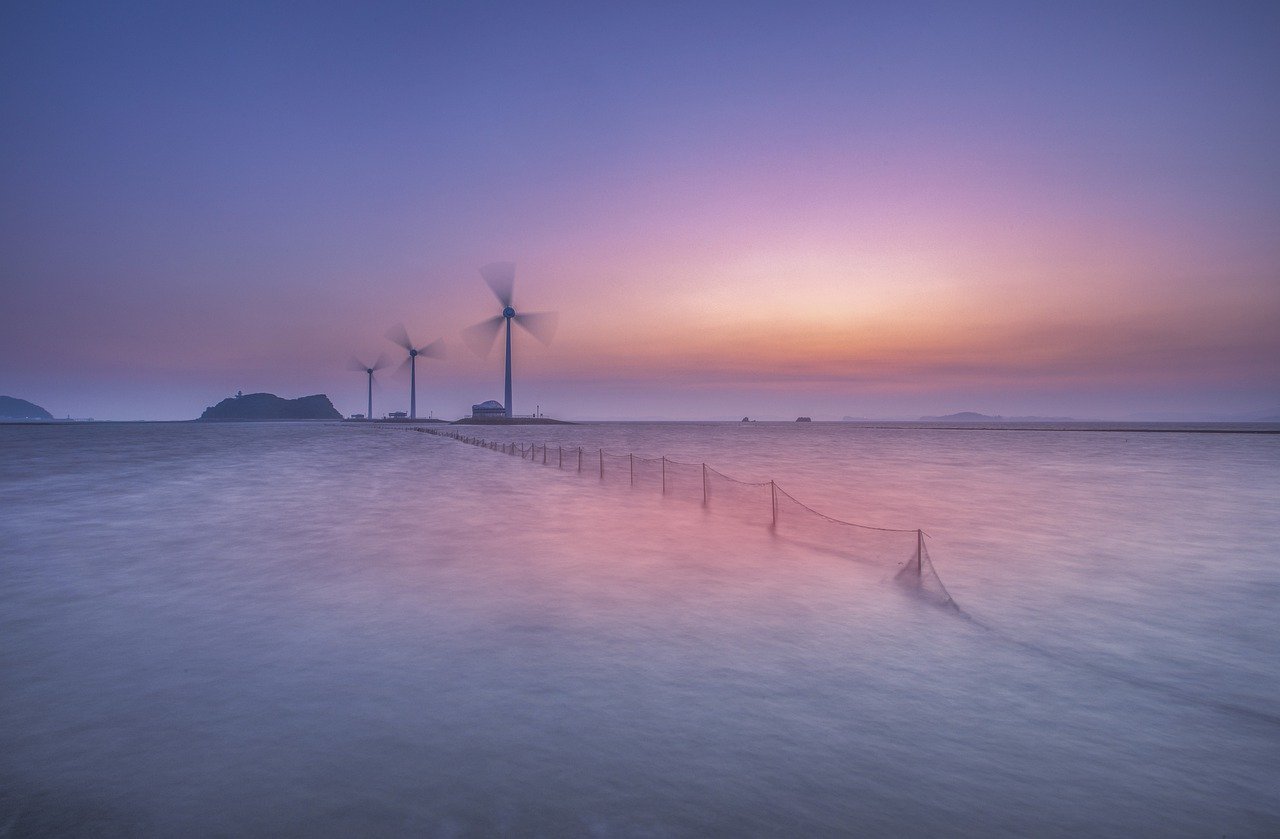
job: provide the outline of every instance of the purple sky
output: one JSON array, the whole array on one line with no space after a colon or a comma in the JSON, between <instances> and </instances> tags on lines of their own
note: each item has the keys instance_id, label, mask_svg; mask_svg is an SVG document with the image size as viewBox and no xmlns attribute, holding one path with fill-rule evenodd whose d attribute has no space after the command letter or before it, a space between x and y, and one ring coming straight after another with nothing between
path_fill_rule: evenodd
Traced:
<instances>
[{"instance_id":1,"label":"purple sky","mask_svg":"<svg viewBox=\"0 0 1280 839\"><path fill-rule=\"evenodd\" d=\"M364 409L363 380L345 360L397 351L382 335L399 320L421 342L444 336L452 357L419 367L419 412L453 416L502 393L502 358L472 356L458 332L498 311L477 270L495 259L517 262L517 302L562 316L550 348L517 334L515 409L573 418L904 417L960 411L1123 418L1138 414L1217 417L1280 414L1280 7L1273 3L489 4L7 3L0 12L0 391L79 418L190 418L235 390L329 395L344 414ZM407 377L386 370L374 410L407 409Z\"/></svg>"}]
</instances>

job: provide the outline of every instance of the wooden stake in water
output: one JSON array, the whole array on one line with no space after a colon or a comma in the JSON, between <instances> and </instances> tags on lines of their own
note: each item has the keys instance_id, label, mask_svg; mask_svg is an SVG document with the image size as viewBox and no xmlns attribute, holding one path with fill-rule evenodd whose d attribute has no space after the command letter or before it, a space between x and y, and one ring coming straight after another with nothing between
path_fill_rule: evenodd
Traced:
<instances>
[{"instance_id":1,"label":"wooden stake in water","mask_svg":"<svg viewBox=\"0 0 1280 839\"><path fill-rule=\"evenodd\" d=\"M923 533L921 529L917 529L917 533L918 537L917 542L917 575L918 579L922 579L922 562L924 549L923 542Z\"/></svg>"}]
</instances>

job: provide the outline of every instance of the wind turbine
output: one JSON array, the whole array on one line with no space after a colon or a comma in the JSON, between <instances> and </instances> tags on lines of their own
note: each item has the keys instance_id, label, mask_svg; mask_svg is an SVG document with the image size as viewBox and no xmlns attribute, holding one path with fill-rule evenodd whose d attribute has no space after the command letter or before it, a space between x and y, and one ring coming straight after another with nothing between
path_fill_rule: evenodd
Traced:
<instances>
[{"instance_id":1,"label":"wind turbine","mask_svg":"<svg viewBox=\"0 0 1280 839\"><path fill-rule=\"evenodd\" d=\"M447 355L443 340L439 339L427 345L420 347L414 345L403 324L398 324L386 332L386 337L407 351L408 355L406 361L402 363L401 370L405 365L409 366L411 374L410 403L410 419L416 419L416 358L420 356L436 359L442 359Z\"/></svg>"},{"instance_id":2,"label":"wind turbine","mask_svg":"<svg viewBox=\"0 0 1280 839\"><path fill-rule=\"evenodd\" d=\"M373 420L372 409L372 389L374 381L374 372L385 367L388 363L385 354L380 353L376 361L371 365L367 365L360 361L357 357L353 356L350 361L350 366L352 370L366 373L368 378L368 410L366 414L366 420Z\"/></svg>"},{"instance_id":3,"label":"wind turbine","mask_svg":"<svg viewBox=\"0 0 1280 839\"><path fill-rule=\"evenodd\" d=\"M506 418L514 416L512 402L511 323L515 322L544 344L549 344L558 322L558 315L553 312L535 312L517 313L513 297L515 265L510 262L495 262L481 268L480 273L503 308L501 314L464 329L464 338L478 355L487 356L499 331L505 322L506 332L505 397L504 405Z\"/></svg>"}]
</instances>

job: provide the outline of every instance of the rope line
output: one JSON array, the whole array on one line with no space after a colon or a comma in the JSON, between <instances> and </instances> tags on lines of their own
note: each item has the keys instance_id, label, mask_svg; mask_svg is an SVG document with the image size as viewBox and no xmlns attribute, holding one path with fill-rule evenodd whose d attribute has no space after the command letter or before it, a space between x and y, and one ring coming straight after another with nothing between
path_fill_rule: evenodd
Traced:
<instances>
[{"instance_id":1,"label":"rope line","mask_svg":"<svg viewBox=\"0 0 1280 839\"><path fill-rule=\"evenodd\" d=\"M784 490L774 481L744 481L723 473L705 463L691 463L664 457L654 458L609 452L600 447L590 456L583 447L532 443L502 443L459 433L418 427L412 430L437 436L555 467L559 472L565 469L567 447L569 471L597 475L601 482L611 479L633 486L648 485L668 495L682 484L686 497L700 496L704 506L721 507L736 500L738 508L760 511L758 504L768 503L769 528L776 532L781 521L786 537L809 542L793 528L804 526L802 513L812 517L812 522L835 525L843 532L862 532L861 544L852 544L840 538L837 555L864 562L879 562L892 552L903 549L906 535L911 537L909 556L897 562L900 568L893 578L936 604L964 614L944 586L933 565L925 545L926 534L922 529L877 527L839 519L818 511ZM738 496L719 497L729 487L741 488ZM897 543L873 544L875 539L898 539ZM692 490L695 471L698 476L698 490ZM767 497L752 495L767 490ZM820 545L825 551L830 545Z\"/></svg>"}]
</instances>

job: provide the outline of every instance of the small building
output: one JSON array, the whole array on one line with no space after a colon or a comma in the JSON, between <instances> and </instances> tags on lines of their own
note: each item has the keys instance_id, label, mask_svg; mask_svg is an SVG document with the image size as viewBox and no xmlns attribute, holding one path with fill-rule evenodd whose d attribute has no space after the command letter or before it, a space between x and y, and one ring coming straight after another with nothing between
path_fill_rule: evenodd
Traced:
<instances>
[{"instance_id":1,"label":"small building","mask_svg":"<svg viewBox=\"0 0 1280 839\"><path fill-rule=\"evenodd\" d=\"M400 419L407 418L408 414L404 411L394 411L387 414L388 418L393 419Z\"/></svg>"},{"instance_id":2,"label":"small building","mask_svg":"<svg viewBox=\"0 0 1280 839\"><path fill-rule=\"evenodd\" d=\"M494 400L489 400L472 406L472 419L483 419L506 418L506 410L502 404Z\"/></svg>"}]
</instances>

